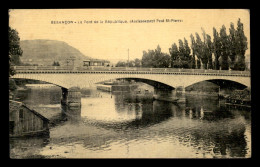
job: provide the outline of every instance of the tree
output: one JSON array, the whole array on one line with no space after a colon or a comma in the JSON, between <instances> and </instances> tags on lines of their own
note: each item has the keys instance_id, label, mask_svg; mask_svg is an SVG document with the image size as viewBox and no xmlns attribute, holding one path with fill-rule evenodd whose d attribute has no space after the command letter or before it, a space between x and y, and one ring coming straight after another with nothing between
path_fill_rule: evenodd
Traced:
<instances>
[{"instance_id":1,"label":"tree","mask_svg":"<svg viewBox=\"0 0 260 167\"><path fill-rule=\"evenodd\" d=\"M179 40L179 56L180 66L181 68L185 68L186 66L186 62L187 64L185 57L186 52L183 41L180 39Z\"/></svg>"},{"instance_id":2,"label":"tree","mask_svg":"<svg viewBox=\"0 0 260 167\"><path fill-rule=\"evenodd\" d=\"M248 48L247 46L248 42L247 43L247 38L244 33L243 24L243 22L242 24L239 17L237 24L237 28L235 33L236 49L236 54L237 56L234 68L237 70L245 70L246 65L245 64L245 53Z\"/></svg>"},{"instance_id":3,"label":"tree","mask_svg":"<svg viewBox=\"0 0 260 167\"><path fill-rule=\"evenodd\" d=\"M60 65L58 61L56 63L54 60L53 66L60 66Z\"/></svg>"},{"instance_id":4,"label":"tree","mask_svg":"<svg viewBox=\"0 0 260 167\"><path fill-rule=\"evenodd\" d=\"M155 50L148 50L148 52L144 51L143 50L142 65L144 67L161 68L169 67L170 63L170 56L168 54L164 53L161 52L161 49L159 44Z\"/></svg>"},{"instance_id":5,"label":"tree","mask_svg":"<svg viewBox=\"0 0 260 167\"><path fill-rule=\"evenodd\" d=\"M206 53L208 61L208 69L213 69L212 57L213 49L213 44L212 44L210 35L206 34L206 50L205 48L206 52Z\"/></svg>"},{"instance_id":6,"label":"tree","mask_svg":"<svg viewBox=\"0 0 260 167\"><path fill-rule=\"evenodd\" d=\"M226 33L226 28L223 24L222 27L220 30L220 45L221 43L220 50L221 54L220 61L221 70L228 70L229 68L228 57L229 59L229 41L228 37Z\"/></svg>"},{"instance_id":7,"label":"tree","mask_svg":"<svg viewBox=\"0 0 260 167\"><path fill-rule=\"evenodd\" d=\"M197 59L197 68L200 69L201 69L201 63L200 59Z\"/></svg>"},{"instance_id":8,"label":"tree","mask_svg":"<svg viewBox=\"0 0 260 167\"><path fill-rule=\"evenodd\" d=\"M130 60L129 63L129 67L135 67L135 65L134 60Z\"/></svg>"},{"instance_id":9,"label":"tree","mask_svg":"<svg viewBox=\"0 0 260 167\"><path fill-rule=\"evenodd\" d=\"M219 59L221 55L221 50L220 52L221 48L220 38L219 34L215 28L214 26L213 29L213 50L215 58L214 64L214 68L215 70L219 70L220 66Z\"/></svg>"},{"instance_id":10,"label":"tree","mask_svg":"<svg viewBox=\"0 0 260 167\"><path fill-rule=\"evenodd\" d=\"M154 51L152 50L148 50L148 52L144 51L143 52L142 61L141 59L142 63L142 67L153 67L153 59Z\"/></svg>"},{"instance_id":11,"label":"tree","mask_svg":"<svg viewBox=\"0 0 260 167\"><path fill-rule=\"evenodd\" d=\"M20 55L21 57L23 52L20 46L20 40L18 32L10 27L8 28L9 44L9 77L15 74L15 71L12 66L16 65L20 65L21 64L20 57Z\"/></svg>"},{"instance_id":12,"label":"tree","mask_svg":"<svg viewBox=\"0 0 260 167\"><path fill-rule=\"evenodd\" d=\"M234 69L236 58L236 47L237 43L236 38L236 31L234 27L234 24L232 23L230 24L229 33L229 56L230 60L231 60L229 65L231 69Z\"/></svg>"},{"instance_id":13,"label":"tree","mask_svg":"<svg viewBox=\"0 0 260 167\"><path fill-rule=\"evenodd\" d=\"M202 61L202 64L203 62L202 58L203 60L204 56L203 57L204 52L203 51L204 45L198 33L197 32L195 33L196 37L195 50L195 55L196 53L198 60L199 58L199 63ZM204 66L205 70L206 65L204 64L203 64ZM207 61L204 60L204 62L208 63L207 62ZM200 68L200 67L201 66L197 67ZM198 65L198 62L197 63Z\"/></svg>"},{"instance_id":14,"label":"tree","mask_svg":"<svg viewBox=\"0 0 260 167\"><path fill-rule=\"evenodd\" d=\"M117 62L118 63L114 66L119 67L126 67L126 63L122 61L121 61Z\"/></svg>"},{"instance_id":15,"label":"tree","mask_svg":"<svg viewBox=\"0 0 260 167\"><path fill-rule=\"evenodd\" d=\"M170 66L171 58L169 54L163 53L162 54L158 63L159 63L159 68L168 68Z\"/></svg>"},{"instance_id":16,"label":"tree","mask_svg":"<svg viewBox=\"0 0 260 167\"><path fill-rule=\"evenodd\" d=\"M192 56L190 64L190 66L193 70L194 69L196 68L195 55L195 44L196 46L194 37L191 33L190 37L191 39L191 44Z\"/></svg>"},{"instance_id":17,"label":"tree","mask_svg":"<svg viewBox=\"0 0 260 167\"><path fill-rule=\"evenodd\" d=\"M170 49L169 47L169 51L171 58L171 67L174 68L180 68L179 59L179 53L178 48L175 42Z\"/></svg>"},{"instance_id":18,"label":"tree","mask_svg":"<svg viewBox=\"0 0 260 167\"><path fill-rule=\"evenodd\" d=\"M157 68L161 67L160 66L161 61L160 61L162 54L160 46L158 45L154 52L153 59L153 66L152 67Z\"/></svg>"},{"instance_id":19,"label":"tree","mask_svg":"<svg viewBox=\"0 0 260 167\"><path fill-rule=\"evenodd\" d=\"M203 34L202 32L203 38L203 40L201 50L202 50L201 53L201 59L203 66L204 69L208 69L209 55L209 49L207 43L207 34L206 34L204 29L202 28L201 27Z\"/></svg>"},{"instance_id":20,"label":"tree","mask_svg":"<svg viewBox=\"0 0 260 167\"><path fill-rule=\"evenodd\" d=\"M137 58L134 60L134 66L137 67L141 67L142 63L141 65L141 60Z\"/></svg>"},{"instance_id":21,"label":"tree","mask_svg":"<svg viewBox=\"0 0 260 167\"><path fill-rule=\"evenodd\" d=\"M186 38L184 38L184 55L183 64L183 68L190 68L191 66L190 67L191 59L191 55L190 57L191 50L188 44L188 40L187 42Z\"/></svg>"},{"instance_id":22,"label":"tree","mask_svg":"<svg viewBox=\"0 0 260 167\"><path fill-rule=\"evenodd\" d=\"M141 67L141 60L137 58L134 60L130 60L129 63L129 67ZM128 65L128 63L123 61L118 61L120 62L116 62L118 63L114 66L119 67L127 67Z\"/></svg>"}]
</instances>

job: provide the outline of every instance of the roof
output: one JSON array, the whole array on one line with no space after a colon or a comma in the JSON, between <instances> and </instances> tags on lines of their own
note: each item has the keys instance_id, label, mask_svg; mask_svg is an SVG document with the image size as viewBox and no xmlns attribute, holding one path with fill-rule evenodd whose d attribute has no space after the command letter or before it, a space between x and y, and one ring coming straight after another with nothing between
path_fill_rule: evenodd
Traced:
<instances>
[{"instance_id":1,"label":"roof","mask_svg":"<svg viewBox=\"0 0 260 167\"><path fill-rule=\"evenodd\" d=\"M50 121L48 119L39 113L32 109L31 109L27 106L21 102L16 101L12 100L9 100L9 112L16 111L20 111L18 110L22 107L28 108L27 109L37 116L46 121Z\"/></svg>"}]
</instances>

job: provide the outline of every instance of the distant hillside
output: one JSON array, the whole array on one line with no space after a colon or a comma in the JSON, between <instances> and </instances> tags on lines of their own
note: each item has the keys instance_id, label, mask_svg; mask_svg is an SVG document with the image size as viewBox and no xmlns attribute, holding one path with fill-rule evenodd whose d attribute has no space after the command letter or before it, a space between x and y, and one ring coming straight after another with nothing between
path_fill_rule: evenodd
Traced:
<instances>
[{"instance_id":1,"label":"distant hillside","mask_svg":"<svg viewBox=\"0 0 260 167\"><path fill-rule=\"evenodd\" d=\"M53 61L57 61L62 65L67 65L66 59L71 57L72 56L73 56L77 59L74 61L75 65L80 65L82 64L82 60L87 59L93 59L91 58L83 55L80 51L64 42L60 41L52 40L25 40L20 42L23 52L23 56L22 54L21 61L24 63L34 64L43 65L52 65Z\"/></svg>"}]
</instances>

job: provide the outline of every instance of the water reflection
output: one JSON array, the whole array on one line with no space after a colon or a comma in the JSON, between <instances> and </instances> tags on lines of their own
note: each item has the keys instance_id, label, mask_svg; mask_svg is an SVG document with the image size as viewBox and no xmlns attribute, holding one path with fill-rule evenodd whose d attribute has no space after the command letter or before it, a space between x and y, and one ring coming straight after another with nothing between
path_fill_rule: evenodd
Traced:
<instances>
[{"instance_id":1,"label":"water reflection","mask_svg":"<svg viewBox=\"0 0 260 167\"><path fill-rule=\"evenodd\" d=\"M119 130L124 129L124 130L131 129L136 129L145 127L157 124L171 117L172 115L172 110L175 106L171 103L159 101L145 100L145 102L141 101L132 101L125 95L114 95L114 98L102 99L103 107L101 107L99 99L94 98L90 99L82 99L83 105L89 107L82 107L82 117L88 119L89 122L94 121L94 124L100 126L104 128L111 128Z\"/></svg>"},{"instance_id":2,"label":"water reflection","mask_svg":"<svg viewBox=\"0 0 260 167\"><path fill-rule=\"evenodd\" d=\"M81 107L69 107L65 105L61 105L61 112L62 116L61 116L63 120L70 121L71 123L75 123L75 124L80 122L81 120Z\"/></svg>"},{"instance_id":3,"label":"water reflection","mask_svg":"<svg viewBox=\"0 0 260 167\"><path fill-rule=\"evenodd\" d=\"M10 138L9 142L10 148L10 158L19 158L17 159L24 158L43 158L44 156L39 155L39 153L41 149L49 144L49 138L47 137L32 137L30 138L21 138L17 139L13 138Z\"/></svg>"},{"instance_id":4,"label":"water reflection","mask_svg":"<svg viewBox=\"0 0 260 167\"><path fill-rule=\"evenodd\" d=\"M251 155L251 115L249 109L245 109L231 108L221 104L217 98L201 97L186 97L186 102L179 105L167 102L159 101L154 101L148 98L133 98L127 93L110 93L91 90L81 99L82 105L80 108L69 108L65 106L50 109L51 112L59 112L51 122L55 122L50 130L50 139L47 141L38 141L44 145L39 144L35 147L27 146L28 150L34 150L23 155L22 150L23 144L30 140L13 140L17 143L12 142L11 153L17 157L25 157L36 155L43 155L47 157L70 157L75 158L79 157L83 158L94 157L149 157L194 158L199 157L204 158L248 157ZM49 90L57 93L43 93L31 92L24 100L35 104L52 107L58 104L58 98L60 95L57 90Z\"/></svg>"}]
</instances>

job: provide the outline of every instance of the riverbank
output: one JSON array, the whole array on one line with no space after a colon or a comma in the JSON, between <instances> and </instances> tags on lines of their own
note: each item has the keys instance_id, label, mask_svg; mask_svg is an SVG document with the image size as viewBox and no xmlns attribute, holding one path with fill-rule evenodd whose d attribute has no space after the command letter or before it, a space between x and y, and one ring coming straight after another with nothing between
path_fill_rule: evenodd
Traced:
<instances>
[{"instance_id":1,"label":"riverbank","mask_svg":"<svg viewBox=\"0 0 260 167\"><path fill-rule=\"evenodd\" d=\"M225 98L226 102L224 102L228 105L232 105L241 106L251 107L251 90L247 88L243 90L237 90L233 91L230 95Z\"/></svg>"}]
</instances>

